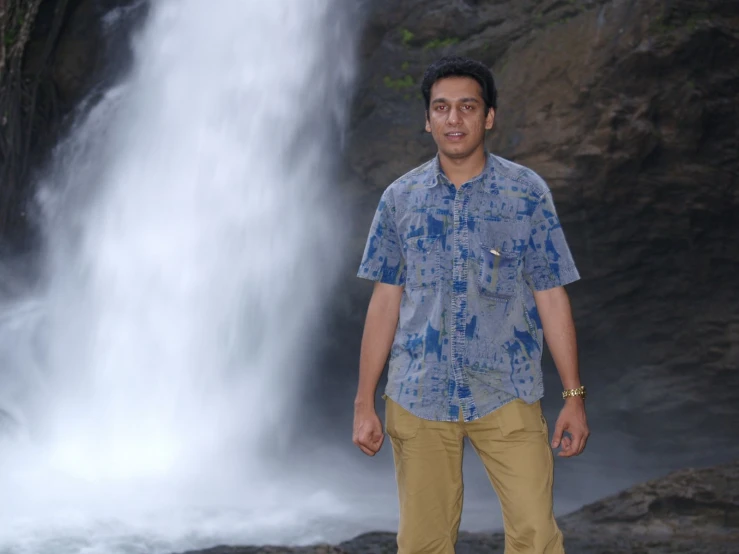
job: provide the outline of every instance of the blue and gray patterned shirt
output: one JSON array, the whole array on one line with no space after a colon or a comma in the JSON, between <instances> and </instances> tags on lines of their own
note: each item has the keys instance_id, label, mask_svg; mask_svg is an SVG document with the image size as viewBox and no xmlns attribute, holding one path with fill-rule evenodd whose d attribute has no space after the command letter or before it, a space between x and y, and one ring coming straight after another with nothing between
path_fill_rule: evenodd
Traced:
<instances>
[{"instance_id":1,"label":"blue and gray patterned shirt","mask_svg":"<svg viewBox=\"0 0 739 554\"><path fill-rule=\"evenodd\" d=\"M558 219L549 187L534 171L489 153L483 173L456 189L441 171L438 156L403 176L386 188L375 214L358 275L371 280L404 286L399 321L390 355L386 395L419 418L444 421L460 421L460 411L466 421L476 420L518 397L530 403L544 396L541 366L543 330L532 292L564 285L580 279Z\"/></svg>"}]
</instances>

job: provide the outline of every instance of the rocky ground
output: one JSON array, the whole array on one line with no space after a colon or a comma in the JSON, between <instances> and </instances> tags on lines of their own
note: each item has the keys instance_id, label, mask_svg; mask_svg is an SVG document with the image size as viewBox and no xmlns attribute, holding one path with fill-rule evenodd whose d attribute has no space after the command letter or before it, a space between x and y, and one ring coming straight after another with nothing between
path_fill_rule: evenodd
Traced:
<instances>
[{"instance_id":1,"label":"rocky ground","mask_svg":"<svg viewBox=\"0 0 739 554\"><path fill-rule=\"evenodd\" d=\"M734 554L739 551L739 461L709 468L681 470L658 479L635 486L619 494L588 505L573 513L559 519L559 523L565 535L567 554L666 554L689 553ZM298 548L269 546L255 547L221 546L201 551L191 551L186 554L286 554L290 553L321 554L389 554L396 551L394 533L368 533L337 545L320 545ZM456 554L486 554L503 553L503 534L460 533Z\"/></svg>"},{"instance_id":2,"label":"rocky ground","mask_svg":"<svg viewBox=\"0 0 739 554\"><path fill-rule=\"evenodd\" d=\"M733 463L702 469L687 469L633 487L619 494L588 505L573 513L559 519L559 523L565 535L568 554L664 554L690 553L733 554L739 551L739 460ZM337 554L383 554L395 552L395 535L391 533L369 533L335 546L325 545L297 548L267 546L247 547L222 546L186 554L286 554L290 553ZM461 533L457 547L457 554L490 554L503 552L503 534Z\"/></svg>"}]
</instances>

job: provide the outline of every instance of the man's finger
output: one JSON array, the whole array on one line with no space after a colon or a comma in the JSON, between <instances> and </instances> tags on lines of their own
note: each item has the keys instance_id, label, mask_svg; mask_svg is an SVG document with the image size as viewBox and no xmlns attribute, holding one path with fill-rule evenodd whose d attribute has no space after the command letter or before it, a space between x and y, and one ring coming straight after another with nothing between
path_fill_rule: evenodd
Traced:
<instances>
[{"instance_id":1,"label":"man's finger","mask_svg":"<svg viewBox=\"0 0 739 554\"><path fill-rule=\"evenodd\" d=\"M358 446L366 453L370 454L369 453L373 454L377 452L376 446L370 437L365 437L361 439L360 438Z\"/></svg>"},{"instance_id":2,"label":"man's finger","mask_svg":"<svg viewBox=\"0 0 739 554\"><path fill-rule=\"evenodd\" d=\"M357 445L363 453L369 456L373 456L377 453L374 451L362 444Z\"/></svg>"},{"instance_id":3,"label":"man's finger","mask_svg":"<svg viewBox=\"0 0 739 554\"><path fill-rule=\"evenodd\" d=\"M577 455L581 451L581 447L583 438L583 432L576 432L572 434L572 440L571 455Z\"/></svg>"},{"instance_id":4,"label":"man's finger","mask_svg":"<svg viewBox=\"0 0 739 554\"><path fill-rule=\"evenodd\" d=\"M363 452L369 456L373 456L379 451L382 444L384 438L383 434L376 435L371 433L369 436L361 437L358 438L355 443Z\"/></svg>"},{"instance_id":5,"label":"man's finger","mask_svg":"<svg viewBox=\"0 0 739 554\"><path fill-rule=\"evenodd\" d=\"M564 457L571 457L579 455L584 450L588 435L588 432L570 432L572 436L571 440L567 437L562 441L563 449L558 455Z\"/></svg>"},{"instance_id":6,"label":"man's finger","mask_svg":"<svg viewBox=\"0 0 739 554\"><path fill-rule=\"evenodd\" d=\"M561 444L561 449L558 455L562 457L569 456L569 452L571 448L571 444L572 442L570 436L564 436L561 441L560 446Z\"/></svg>"},{"instance_id":7,"label":"man's finger","mask_svg":"<svg viewBox=\"0 0 739 554\"><path fill-rule=\"evenodd\" d=\"M552 448L557 448L560 444L562 440L562 436L564 432L564 425L558 421L555 427L552 443Z\"/></svg>"}]
</instances>

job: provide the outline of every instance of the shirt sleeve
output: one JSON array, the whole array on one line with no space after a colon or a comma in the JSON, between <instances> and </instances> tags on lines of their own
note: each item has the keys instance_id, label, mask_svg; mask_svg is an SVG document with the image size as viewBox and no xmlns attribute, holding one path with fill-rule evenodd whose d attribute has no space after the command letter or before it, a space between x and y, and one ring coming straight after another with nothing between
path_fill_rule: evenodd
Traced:
<instances>
[{"instance_id":1,"label":"shirt sleeve","mask_svg":"<svg viewBox=\"0 0 739 554\"><path fill-rule=\"evenodd\" d=\"M579 280L580 276L568 245L556 211L551 192L547 190L536 205L531 220L531 228L524 261L524 273L527 281L534 290L540 291L566 285Z\"/></svg>"},{"instance_id":2,"label":"shirt sleeve","mask_svg":"<svg viewBox=\"0 0 739 554\"><path fill-rule=\"evenodd\" d=\"M395 207L391 191L387 189L383 194L373 219L358 273L358 277L394 285L404 285L406 276L406 265L402 246L397 229L395 218Z\"/></svg>"}]
</instances>

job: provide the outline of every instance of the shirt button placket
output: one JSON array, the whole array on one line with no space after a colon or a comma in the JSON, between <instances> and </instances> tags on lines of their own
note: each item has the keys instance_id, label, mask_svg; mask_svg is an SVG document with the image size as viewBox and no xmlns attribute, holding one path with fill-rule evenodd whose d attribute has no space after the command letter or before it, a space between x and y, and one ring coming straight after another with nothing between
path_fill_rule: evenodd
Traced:
<instances>
[{"instance_id":1,"label":"shirt button placket","mask_svg":"<svg viewBox=\"0 0 739 554\"><path fill-rule=\"evenodd\" d=\"M461 413L465 418L471 414L471 400L469 386L465 378L463 371L465 356L467 301L467 260L469 253L468 240L469 236L467 222L470 196L467 192L470 184L466 184L456 190L453 213L453 263L452 312L453 310L451 351L452 357L452 377L456 384L455 391L459 401L459 408Z\"/></svg>"}]
</instances>

